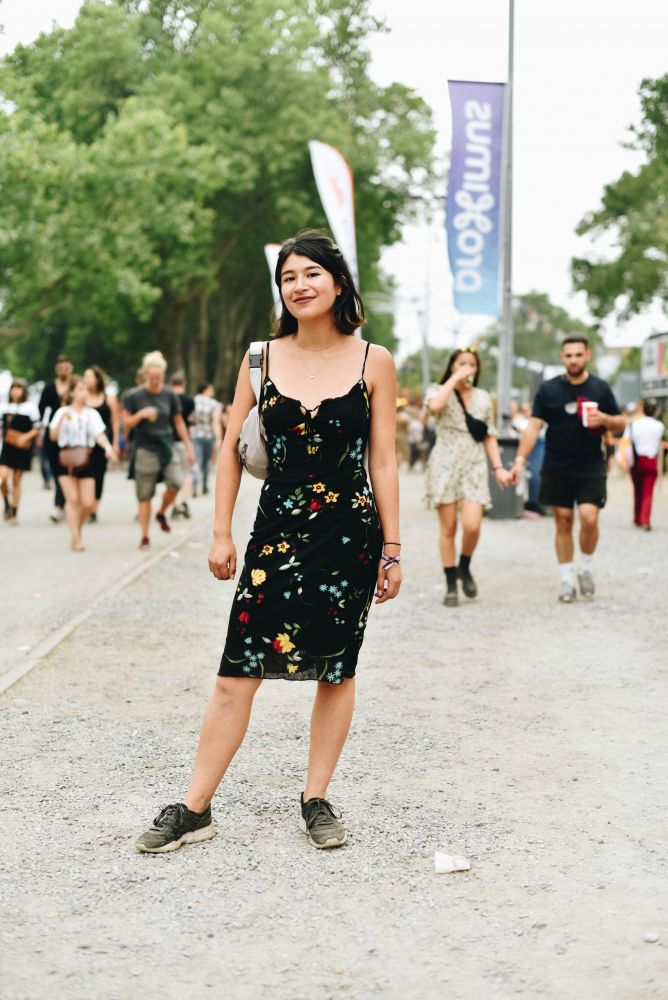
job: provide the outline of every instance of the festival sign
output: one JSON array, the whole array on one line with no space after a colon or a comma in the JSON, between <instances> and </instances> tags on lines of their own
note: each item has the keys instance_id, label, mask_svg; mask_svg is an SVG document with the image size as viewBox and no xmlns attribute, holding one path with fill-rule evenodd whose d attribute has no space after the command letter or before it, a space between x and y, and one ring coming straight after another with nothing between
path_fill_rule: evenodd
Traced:
<instances>
[{"instance_id":1,"label":"festival sign","mask_svg":"<svg viewBox=\"0 0 668 1000\"><path fill-rule=\"evenodd\" d=\"M334 237L350 269L356 284L359 284L354 211L354 187L353 176L349 166L340 152L330 145L319 141L310 141L308 145L316 184L324 210Z\"/></svg>"},{"instance_id":2,"label":"festival sign","mask_svg":"<svg viewBox=\"0 0 668 1000\"><path fill-rule=\"evenodd\" d=\"M280 244L271 243L264 246L265 257L269 268L272 291L276 316L280 317L282 310L282 306L280 294L278 287L275 282L275 272L281 247Z\"/></svg>"},{"instance_id":3,"label":"festival sign","mask_svg":"<svg viewBox=\"0 0 668 1000\"><path fill-rule=\"evenodd\" d=\"M453 279L455 308L461 313L498 316L501 308L502 263L501 230L501 190L504 130L505 84L462 81L448 81L452 110L452 144L447 196L446 225L449 258Z\"/></svg>"}]
</instances>

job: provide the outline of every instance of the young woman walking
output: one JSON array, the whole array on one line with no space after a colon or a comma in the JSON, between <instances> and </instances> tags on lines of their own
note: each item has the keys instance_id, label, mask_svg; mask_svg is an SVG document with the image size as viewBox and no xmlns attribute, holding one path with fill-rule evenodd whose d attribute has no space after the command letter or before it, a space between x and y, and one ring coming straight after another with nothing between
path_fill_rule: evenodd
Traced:
<instances>
[{"instance_id":1,"label":"young woman walking","mask_svg":"<svg viewBox=\"0 0 668 1000\"><path fill-rule=\"evenodd\" d=\"M88 392L83 376L72 374L65 406L58 409L51 420L49 431L51 440L58 443L59 453L58 479L65 498L65 512L71 536L71 548L78 552L84 550L81 537L82 528L93 509L95 498L95 480L91 460L95 443L103 448L107 460L116 459L116 454L106 434L102 418L96 410L87 405ZM69 464L70 455L75 449L84 460L82 464Z\"/></svg>"},{"instance_id":2,"label":"young woman walking","mask_svg":"<svg viewBox=\"0 0 668 1000\"><path fill-rule=\"evenodd\" d=\"M36 405L28 400L26 382L21 379L15 379L10 386L8 402L2 408L2 419L3 441L0 457L0 486L4 503L4 519L12 524L17 524L17 515L21 494L21 484L23 473L30 470L34 444L39 434L40 416Z\"/></svg>"},{"instance_id":3,"label":"young woman walking","mask_svg":"<svg viewBox=\"0 0 668 1000\"><path fill-rule=\"evenodd\" d=\"M284 308L272 341L265 346L260 409L268 443L269 468L231 610L226 641L214 691L204 717L197 756L189 786L181 802L165 807L137 842L137 850L160 854L214 836L210 801L245 735L255 694L264 679L316 681L306 782L301 799L300 825L315 848L337 847L346 842L346 829L325 796L348 733L354 705L356 667L371 601L381 604L397 596L401 581L398 506L398 478L394 447L396 386L394 364L388 351L351 336L363 324L363 307L344 257L327 236L309 230L282 244L275 275ZM234 579L238 557L231 532L232 514L242 474L235 445L245 418L255 403L246 356L242 364L217 472L214 538L209 558L210 570L218 580ZM363 462L368 443L371 490Z\"/></svg>"},{"instance_id":4,"label":"young woman walking","mask_svg":"<svg viewBox=\"0 0 668 1000\"><path fill-rule=\"evenodd\" d=\"M97 365L92 365L84 371L84 379L88 393L88 405L98 412L103 422L106 436L110 440L115 451L119 452L119 438L120 424L118 403L115 396L107 393L108 378L103 369ZM95 523L102 495L108 463L104 448L96 444L93 450L91 461L91 466L95 481L95 498L92 512L89 517L89 523Z\"/></svg>"},{"instance_id":5,"label":"young woman walking","mask_svg":"<svg viewBox=\"0 0 668 1000\"><path fill-rule=\"evenodd\" d=\"M653 494L659 471L659 459L662 453L665 427L662 421L657 419L658 405L656 399L643 399L642 404L642 415L631 421L626 432L633 450L634 462L630 471L634 492L634 524L646 531L651 531L651 515Z\"/></svg>"},{"instance_id":6,"label":"young woman walking","mask_svg":"<svg viewBox=\"0 0 668 1000\"><path fill-rule=\"evenodd\" d=\"M426 503L438 511L440 531L439 541L440 553L446 579L445 606L458 606L458 579L466 596L472 598L477 597L477 586L470 570L470 563L479 539L483 512L491 506L486 457L490 460L497 484L502 488L508 485L510 475L502 466L492 418L492 407L490 395L478 386L481 362L475 349L458 349L452 353L439 385L431 387L425 401L429 412L436 416L436 442L429 459L426 478ZM461 556L457 566L455 542L459 510L462 528Z\"/></svg>"}]
</instances>

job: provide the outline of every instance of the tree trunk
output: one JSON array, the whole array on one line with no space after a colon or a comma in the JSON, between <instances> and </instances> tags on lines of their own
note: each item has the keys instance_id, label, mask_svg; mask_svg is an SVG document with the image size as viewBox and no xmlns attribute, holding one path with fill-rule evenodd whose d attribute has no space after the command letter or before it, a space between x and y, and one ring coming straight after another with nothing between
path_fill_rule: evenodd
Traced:
<instances>
[{"instance_id":1,"label":"tree trunk","mask_svg":"<svg viewBox=\"0 0 668 1000\"><path fill-rule=\"evenodd\" d=\"M195 391L196 385L207 380L208 376L207 368L210 328L209 305L211 294L207 291L203 291L196 300L197 312L193 334L188 346L189 368L189 376L191 391Z\"/></svg>"}]
</instances>

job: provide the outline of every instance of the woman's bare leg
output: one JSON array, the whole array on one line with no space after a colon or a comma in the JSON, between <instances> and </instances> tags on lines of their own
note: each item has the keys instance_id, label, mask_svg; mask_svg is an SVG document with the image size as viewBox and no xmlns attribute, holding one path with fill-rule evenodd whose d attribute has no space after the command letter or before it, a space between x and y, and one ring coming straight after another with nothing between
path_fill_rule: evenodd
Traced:
<instances>
[{"instance_id":1,"label":"woman's bare leg","mask_svg":"<svg viewBox=\"0 0 668 1000\"><path fill-rule=\"evenodd\" d=\"M457 524L457 505L454 503L438 505L437 509L439 518L439 526L440 530L439 539L439 548L442 565L444 567L454 567L456 562L455 539Z\"/></svg>"},{"instance_id":2,"label":"woman's bare leg","mask_svg":"<svg viewBox=\"0 0 668 1000\"><path fill-rule=\"evenodd\" d=\"M80 503L78 485L78 481L74 476L64 475L58 477L61 488L66 501L65 505L66 517L71 536L72 546L75 550L81 550L80 519Z\"/></svg>"},{"instance_id":3,"label":"woman's bare leg","mask_svg":"<svg viewBox=\"0 0 668 1000\"><path fill-rule=\"evenodd\" d=\"M79 480L80 510L80 532L94 508L95 502L95 480L91 478Z\"/></svg>"},{"instance_id":4,"label":"woman's bare leg","mask_svg":"<svg viewBox=\"0 0 668 1000\"><path fill-rule=\"evenodd\" d=\"M355 699L355 678L344 679L341 684L331 684L327 682L318 682L316 695L312 712L307 781L303 800L326 797L327 789L346 741L352 718Z\"/></svg>"},{"instance_id":5,"label":"woman's bare leg","mask_svg":"<svg viewBox=\"0 0 668 1000\"><path fill-rule=\"evenodd\" d=\"M18 510L21 496L21 491L22 477L23 473L22 470L16 469L13 472L12 501L12 505L15 511Z\"/></svg>"},{"instance_id":6,"label":"woman's bare leg","mask_svg":"<svg viewBox=\"0 0 668 1000\"><path fill-rule=\"evenodd\" d=\"M472 557L479 540L484 507L482 504L473 501L465 500L462 502L461 519L463 532L461 550L462 555Z\"/></svg>"},{"instance_id":7,"label":"woman's bare leg","mask_svg":"<svg viewBox=\"0 0 668 1000\"><path fill-rule=\"evenodd\" d=\"M262 681L252 678L219 677L207 707L202 724L197 754L189 786L183 801L188 808L197 813L203 812L210 803L216 790L235 754L243 741L249 722L253 699Z\"/></svg>"}]
</instances>

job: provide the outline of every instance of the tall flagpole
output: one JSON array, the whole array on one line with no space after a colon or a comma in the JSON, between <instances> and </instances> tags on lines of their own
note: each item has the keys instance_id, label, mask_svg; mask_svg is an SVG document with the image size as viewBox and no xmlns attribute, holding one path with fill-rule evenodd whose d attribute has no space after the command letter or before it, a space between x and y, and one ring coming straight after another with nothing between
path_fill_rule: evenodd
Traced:
<instances>
[{"instance_id":1,"label":"tall flagpole","mask_svg":"<svg viewBox=\"0 0 668 1000\"><path fill-rule=\"evenodd\" d=\"M513 359L512 264L512 178L513 156L513 107L514 45L514 0L509 0L508 76L506 92L505 139L504 143L505 163L503 221L503 313L499 349L497 384L498 425L502 435L508 433L510 426L510 411Z\"/></svg>"}]
</instances>

